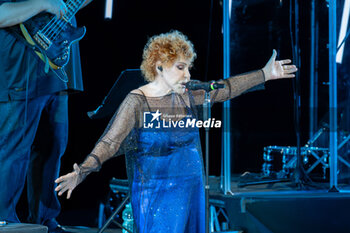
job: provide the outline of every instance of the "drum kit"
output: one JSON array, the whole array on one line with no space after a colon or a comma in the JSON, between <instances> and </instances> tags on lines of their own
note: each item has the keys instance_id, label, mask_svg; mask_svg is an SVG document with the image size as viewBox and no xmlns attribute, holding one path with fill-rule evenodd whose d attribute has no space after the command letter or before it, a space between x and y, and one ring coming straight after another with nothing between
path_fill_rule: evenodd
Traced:
<instances>
[{"instance_id":1,"label":"drum kit","mask_svg":"<svg viewBox=\"0 0 350 233\"><path fill-rule=\"evenodd\" d=\"M276 177L280 179L289 178L292 174L296 166L297 158L297 147L291 146L278 146L274 145L264 147L263 154L262 177ZM320 140L321 136L327 135L327 128L321 128L306 144L306 145L300 148L301 161L307 175L313 175L326 181L329 167L329 148L319 143L315 144L316 140ZM350 141L350 134L346 134L343 132L339 132L339 139L338 152ZM348 163L342 154L338 154L338 160L350 168L350 163Z\"/></svg>"},{"instance_id":2,"label":"drum kit","mask_svg":"<svg viewBox=\"0 0 350 233\"><path fill-rule=\"evenodd\" d=\"M297 156L297 147L285 146L268 146L264 148L263 158L264 162L262 166L262 170L263 176L271 176L275 173L278 178L287 178L293 171L296 166ZM307 167L306 172L308 174L312 172L318 165L322 166L322 175L325 180L326 176L326 171L329 166L328 160L329 156L329 152L328 148L311 147L305 146L301 148L301 152L302 160L304 167Z\"/></svg>"}]
</instances>

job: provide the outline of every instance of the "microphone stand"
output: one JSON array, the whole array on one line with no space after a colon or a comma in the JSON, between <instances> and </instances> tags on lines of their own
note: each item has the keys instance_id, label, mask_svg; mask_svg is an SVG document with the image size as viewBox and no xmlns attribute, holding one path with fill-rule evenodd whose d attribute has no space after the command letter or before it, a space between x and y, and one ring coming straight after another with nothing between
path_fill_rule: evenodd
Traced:
<instances>
[{"instance_id":1,"label":"microphone stand","mask_svg":"<svg viewBox=\"0 0 350 233\"><path fill-rule=\"evenodd\" d=\"M210 188L209 183L209 131L210 127L205 127L205 233L209 233L209 192ZM211 103L209 90L206 90L205 95L205 99L203 105L203 121L209 120L211 117Z\"/></svg>"},{"instance_id":2,"label":"microphone stand","mask_svg":"<svg viewBox=\"0 0 350 233\"><path fill-rule=\"evenodd\" d=\"M190 90L198 90L200 89L205 90L205 98L203 104L203 121L210 120L211 116L211 106L210 91L217 89L224 88L225 86L226 85L222 84L212 81L204 83L197 80L192 80L186 84L186 88ZM209 181L209 135L210 123L208 127L204 127L205 129L205 233L209 233L209 188L210 190Z\"/></svg>"},{"instance_id":3,"label":"microphone stand","mask_svg":"<svg viewBox=\"0 0 350 233\"><path fill-rule=\"evenodd\" d=\"M295 74L295 90L294 94L295 116L295 125L297 150L296 153L296 166L292 175L292 181L299 190L303 189L303 186L307 184L310 179L306 173L303 167L301 155L301 132L300 128L301 118L301 105L300 82L300 71ZM294 0L294 27L295 33L294 38L295 40L293 44L293 58L294 56L293 62L297 67L301 67L300 49L299 42L299 5L298 0ZM292 2L290 2L290 10L292 10ZM292 16L292 12L290 12L290 17Z\"/></svg>"}]
</instances>

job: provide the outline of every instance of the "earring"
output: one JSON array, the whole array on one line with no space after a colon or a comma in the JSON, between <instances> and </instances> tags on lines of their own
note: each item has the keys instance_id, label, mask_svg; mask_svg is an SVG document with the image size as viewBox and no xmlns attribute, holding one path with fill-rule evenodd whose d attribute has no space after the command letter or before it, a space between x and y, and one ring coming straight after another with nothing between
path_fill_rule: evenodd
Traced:
<instances>
[{"instance_id":1,"label":"earring","mask_svg":"<svg viewBox=\"0 0 350 233\"><path fill-rule=\"evenodd\" d=\"M158 66L158 70L162 72L163 70L162 66Z\"/></svg>"}]
</instances>

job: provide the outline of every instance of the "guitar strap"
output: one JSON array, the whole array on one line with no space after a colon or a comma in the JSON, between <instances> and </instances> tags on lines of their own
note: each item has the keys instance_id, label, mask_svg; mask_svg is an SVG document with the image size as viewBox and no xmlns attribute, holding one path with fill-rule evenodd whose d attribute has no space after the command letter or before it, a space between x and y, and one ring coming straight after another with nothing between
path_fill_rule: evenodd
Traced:
<instances>
[{"instance_id":1,"label":"guitar strap","mask_svg":"<svg viewBox=\"0 0 350 233\"><path fill-rule=\"evenodd\" d=\"M61 69L56 70L51 67L49 63L49 60L43 51L40 47L36 45L34 41L33 42L32 44L27 41L22 35L19 27L14 26L12 27L8 27L4 29L6 30L12 34L14 36L26 46L28 47L38 55L45 64L45 66L44 70L46 74L49 72L49 68L61 81L65 82L68 82L68 77L64 69L63 68ZM30 38L29 38L30 40L32 39Z\"/></svg>"},{"instance_id":2,"label":"guitar strap","mask_svg":"<svg viewBox=\"0 0 350 233\"><path fill-rule=\"evenodd\" d=\"M38 46L29 44L23 37L20 33L19 28L16 27L18 26L14 26L10 27L4 28L6 30L16 37L16 39L17 39L27 46L34 50L35 51L36 51L40 52L40 48Z\"/></svg>"},{"instance_id":3,"label":"guitar strap","mask_svg":"<svg viewBox=\"0 0 350 233\"><path fill-rule=\"evenodd\" d=\"M24 37L29 45L36 46L36 44L33 40L29 34L27 30L21 22L20 27L20 28L22 32ZM40 52L36 51L35 52L41 59L45 64L45 73L48 73L49 69L49 61L47 57L40 47L36 47L40 49Z\"/></svg>"}]
</instances>

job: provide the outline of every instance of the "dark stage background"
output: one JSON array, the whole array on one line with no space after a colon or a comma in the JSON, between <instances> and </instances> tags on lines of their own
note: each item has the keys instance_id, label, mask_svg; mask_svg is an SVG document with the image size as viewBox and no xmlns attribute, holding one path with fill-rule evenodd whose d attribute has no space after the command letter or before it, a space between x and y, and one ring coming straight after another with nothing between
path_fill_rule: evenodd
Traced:
<instances>
[{"instance_id":1,"label":"dark stage background","mask_svg":"<svg viewBox=\"0 0 350 233\"><path fill-rule=\"evenodd\" d=\"M149 37L175 29L185 33L194 44L198 57L191 72L192 79L207 80L215 80L223 78L222 2L218 0L183 0L171 1L153 0L149 1L139 0L113 0L113 20L104 20L105 1L95 0L77 14L78 24L87 26L87 33L80 43L85 92L72 94L69 99L69 140L66 152L62 159L61 175L71 171L74 163L80 163L91 150L110 119L90 120L86 113L97 108L121 72L126 69L139 68L141 61L143 48ZM247 94L232 100L232 131L233 137L232 172L241 173L245 171L261 172L263 147L271 145L295 146L295 139L293 110L293 80L280 80L265 84L265 90ZM239 73L262 68L272 54L272 48L278 49L279 54L278 59L292 58L292 54L289 33L289 1L271 0L255 0L245 1L234 1L231 25L231 51L232 55L231 74ZM108 182L113 177L126 178L124 156L119 156L104 164L100 172L92 174L74 191L70 200L61 197L62 211L58 219L63 225L75 225L96 226L99 202L106 202L109 191ZM306 1L300 1L302 11L301 16L302 25L301 30L302 68L300 66L302 99L302 105L305 110L302 114L302 145L308 140L308 112L307 114L309 79L309 7ZM221 151L221 130L212 130L211 134L210 151L210 175L220 175ZM214 118L221 119L222 104L215 104L212 113ZM265 38L259 38L260 30L265 30ZM23 209L24 200L19 207Z\"/></svg>"}]
</instances>

